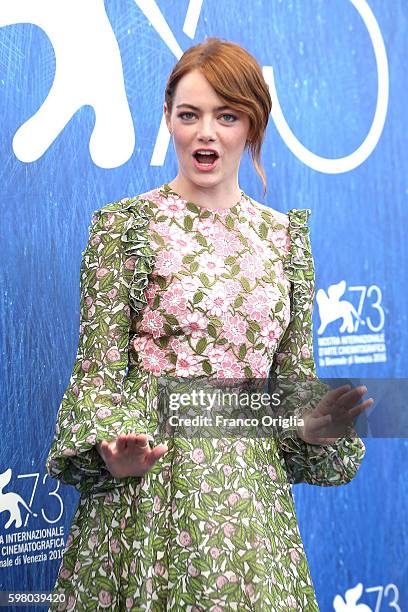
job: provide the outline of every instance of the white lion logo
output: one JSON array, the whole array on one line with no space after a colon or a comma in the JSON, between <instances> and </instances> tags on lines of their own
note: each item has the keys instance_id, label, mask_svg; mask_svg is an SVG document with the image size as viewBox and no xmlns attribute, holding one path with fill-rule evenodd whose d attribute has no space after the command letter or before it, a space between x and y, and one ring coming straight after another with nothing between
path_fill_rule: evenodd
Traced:
<instances>
[{"instance_id":1,"label":"white lion logo","mask_svg":"<svg viewBox=\"0 0 408 612\"><path fill-rule=\"evenodd\" d=\"M0 475L0 513L7 511L9 514L9 518L4 527L8 529L14 521L16 529L22 526L21 513L19 505L20 503L32 516L37 517L37 514L31 511L21 496L13 492L3 493L3 488L10 482L12 471L9 467L7 470Z\"/></svg>"},{"instance_id":2,"label":"white lion logo","mask_svg":"<svg viewBox=\"0 0 408 612\"><path fill-rule=\"evenodd\" d=\"M346 282L343 280L336 284L330 285L326 293L323 289L319 289L316 294L316 301L318 305L320 318L321 322L317 333L321 335L325 330L328 324L338 319L342 319L342 323L339 330L340 333L346 332L351 333L355 331L355 321L359 321L364 326L364 322L360 317L352 303L347 300L340 300L346 289Z\"/></svg>"},{"instance_id":3,"label":"white lion logo","mask_svg":"<svg viewBox=\"0 0 408 612\"><path fill-rule=\"evenodd\" d=\"M340 595L336 595L333 601L334 610L337 612L372 612L372 609L364 603L357 603L361 596L363 591L363 583L358 583L355 587L347 590L345 594L345 601Z\"/></svg>"}]
</instances>

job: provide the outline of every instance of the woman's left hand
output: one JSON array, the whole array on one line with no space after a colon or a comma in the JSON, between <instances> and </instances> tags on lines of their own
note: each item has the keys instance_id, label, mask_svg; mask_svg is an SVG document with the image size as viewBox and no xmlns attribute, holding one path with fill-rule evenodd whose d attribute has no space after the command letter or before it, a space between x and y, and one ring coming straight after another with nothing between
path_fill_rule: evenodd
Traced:
<instances>
[{"instance_id":1,"label":"woman's left hand","mask_svg":"<svg viewBox=\"0 0 408 612\"><path fill-rule=\"evenodd\" d=\"M319 402L315 409L303 416L304 423L303 426L297 426L298 436L304 441L310 444L323 445L335 443L339 437L347 435L347 428L353 425L355 417L373 404L373 398L366 399L360 404L358 404L367 390L367 387L363 385L355 388L350 388L350 385L345 385L328 391Z\"/></svg>"}]
</instances>

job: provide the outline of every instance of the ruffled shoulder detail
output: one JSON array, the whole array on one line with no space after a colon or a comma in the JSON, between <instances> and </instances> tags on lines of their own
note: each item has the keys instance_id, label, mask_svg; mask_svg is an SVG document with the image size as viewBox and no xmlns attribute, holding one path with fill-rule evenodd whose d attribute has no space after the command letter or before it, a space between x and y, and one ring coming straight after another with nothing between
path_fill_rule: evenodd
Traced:
<instances>
[{"instance_id":1,"label":"ruffled shoulder detail","mask_svg":"<svg viewBox=\"0 0 408 612\"><path fill-rule=\"evenodd\" d=\"M133 272L129 288L129 304L134 311L138 312L148 303L144 292L149 282L149 276L154 269L155 253L151 247L148 228L152 212L149 200L137 196L130 198L126 198L113 202L94 212L94 217L106 213L120 213L124 213L123 218L116 229L120 234L120 239L124 248L124 252L127 257L126 262L127 269Z\"/></svg>"},{"instance_id":2,"label":"ruffled shoulder detail","mask_svg":"<svg viewBox=\"0 0 408 612\"><path fill-rule=\"evenodd\" d=\"M150 244L150 240L148 228L151 215L151 208L148 200L139 198L135 200L131 199L123 205L125 209L131 212L129 219L125 223L121 237L122 242L125 248L125 253L130 257L134 257L134 270L133 279L129 291L129 299L130 305L136 313L148 303L144 292L148 285L149 281L149 276L154 269L155 253Z\"/></svg>"},{"instance_id":3,"label":"ruffled shoulder detail","mask_svg":"<svg viewBox=\"0 0 408 612\"><path fill-rule=\"evenodd\" d=\"M287 277L293 284L293 309L295 312L299 310L309 309L313 299L314 285L314 264L311 247L308 220L311 214L311 209L292 209L288 211L288 229L290 240L290 248L287 256L284 261L284 270Z\"/></svg>"}]
</instances>

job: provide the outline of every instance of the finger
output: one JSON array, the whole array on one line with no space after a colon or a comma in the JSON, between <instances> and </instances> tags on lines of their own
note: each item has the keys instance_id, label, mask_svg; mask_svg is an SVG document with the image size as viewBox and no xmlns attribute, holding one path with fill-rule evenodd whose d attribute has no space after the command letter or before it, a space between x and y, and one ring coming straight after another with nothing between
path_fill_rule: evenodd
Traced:
<instances>
[{"instance_id":1,"label":"finger","mask_svg":"<svg viewBox=\"0 0 408 612\"><path fill-rule=\"evenodd\" d=\"M368 399L364 401L360 404L356 406L348 411L348 414L354 417L362 412L369 407L374 403L374 399L372 398L368 398Z\"/></svg>"},{"instance_id":2,"label":"finger","mask_svg":"<svg viewBox=\"0 0 408 612\"><path fill-rule=\"evenodd\" d=\"M322 397L319 413L326 415L333 411L333 404L339 401L342 396L349 391L351 385L343 385L335 389L330 390Z\"/></svg>"},{"instance_id":3,"label":"finger","mask_svg":"<svg viewBox=\"0 0 408 612\"><path fill-rule=\"evenodd\" d=\"M126 449L127 445L127 436L124 434L120 434L116 440L116 449L118 452L122 452Z\"/></svg>"},{"instance_id":4,"label":"finger","mask_svg":"<svg viewBox=\"0 0 408 612\"><path fill-rule=\"evenodd\" d=\"M164 444L160 444L155 447L154 447L150 450L149 454L146 455L146 462L149 466L150 467L168 451L168 447Z\"/></svg>"},{"instance_id":5,"label":"finger","mask_svg":"<svg viewBox=\"0 0 408 612\"><path fill-rule=\"evenodd\" d=\"M360 400L367 391L367 387L364 385L360 386L352 389L341 398L341 404L346 407L348 407Z\"/></svg>"}]
</instances>

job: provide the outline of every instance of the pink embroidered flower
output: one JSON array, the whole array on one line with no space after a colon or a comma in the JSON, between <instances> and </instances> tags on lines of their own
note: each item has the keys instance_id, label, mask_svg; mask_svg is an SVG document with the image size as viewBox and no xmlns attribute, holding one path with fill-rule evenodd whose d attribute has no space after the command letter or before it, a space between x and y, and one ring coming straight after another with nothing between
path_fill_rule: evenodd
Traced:
<instances>
[{"instance_id":1,"label":"pink embroidered flower","mask_svg":"<svg viewBox=\"0 0 408 612\"><path fill-rule=\"evenodd\" d=\"M154 496L154 500L153 507L155 512L159 512L161 508L161 500L159 496L157 495Z\"/></svg>"},{"instance_id":2,"label":"pink embroidered flower","mask_svg":"<svg viewBox=\"0 0 408 612\"><path fill-rule=\"evenodd\" d=\"M97 542L98 541L97 536L95 533L91 533L91 534L88 540L88 546L91 550L96 546Z\"/></svg>"},{"instance_id":3,"label":"pink embroidered flower","mask_svg":"<svg viewBox=\"0 0 408 612\"><path fill-rule=\"evenodd\" d=\"M188 572L191 576L195 577L199 575L200 574L200 570L195 567L191 562L188 567Z\"/></svg>"},{"instance_id":4,"label":"pink embroidered flower","mask_svg":"<svg viewBox=\"0 0 408 612\"><path fill-rule=\"evenodd\" d=\"M103 381L102 377L98 376L92 378L92 384L97 387L98 387L102 386L104 381Z\"/></svg>"},{"instance_id":5,"label":"pink embroidered flower","mask_svg":"<svg viewBox=\"0 0 408 612\"><path fill-rule=\"evenodd\" d=\"M160 562L156 562L154 566L154 570L156 574L160 576L164 576L166 574L166 570L165 566L161 563Z\"/></svg>"},{"instance_id":6,"label":"pink embroidered flower","mask_svg":"<svg viewBox=\"0 0 408 612\"><path fill-rule=\"evenodd\" d=\"M209 316L222 317L223 314L227 312L230 306L231 300L227 298L223 292L221 283L215 283L213 286L209 295L204 297L201 303L202 306L208 314Z\"/></svg>"},{"instance_id":7,"label":"pink embroidered flower","mask_svg":"<svg viewBox=\"0 0 408 612\"><path fill-rule=\"evenodd\" d=\"M127 598L126 599L126 603L125 601L126 609L128 610L132 609L134 601L133 598L129 597Z\"/></svg>"},{"instance_id":8,"label":"pink embroidered flower","mask_svg":"<svg viewBox=\"0 0 408 612\"><path fill-rule=\"evenodd\" d=\"M70 570L66 568L62 568L60 574L61 578L63 579L67 579L71 576L71 572Z\"/></svg>"},{"instance_id":9,"label":"pink embroidered flower","mask_svg":"<svg viewBox=\"0 0 408 612\"><path fill-rule=\"evenodd\" d=\"M205 481L202 481L201 485L200 486L201 491L205 493L208 493L212 491L212 487Z\"/></svg>"},{"instance_id":10,"label":"pink embroidered flower","mask_svg":"<svg viewBox=\"0 0 408 612\"><path fill-rule=\"evenodd\" d=\"M137 256L133 255L131 256L125 260L124 265L125 269L131 271L132 271L135 269L136 257Z\"/></svg>"},{"instance_id":11,"label":"pink embroidered flower","mask_svg":"<svg viewBox=\"0 0 408 612\"><path fill-rule=\"evenodd\" d=\"M99 280L105 276L109 271L107 268L98 268L96 271L96 278Z\"/></svg>"},{"instance_id":12,"label":"pink embroidered flower","mask_svg":"<svg viewBox=\"0 0 408 612\"><path fill-rule=\"evenodd\" d=\"M91 366L91 361L87 360L84 360L81 365L81 367L84 372L88 372Z\"/></svg>"},{"instance_id":13,"label":"pink embroidered flower","mask_svg":"<svg viewBox=\"0 0 408 612\"><path fill-rule=\"evenodd\" d=\"M177 360L175 369L176 371L176 376L182 377L186 377L194 375L197 372L199 359L196 355L192 355L188 353L184 350L183 350L177 354Z\"/></svg>"},{"instance_id":14,"label":"pink embroidered flower","mask_svg":"<svg viewBox=\"0 0 408 612\"><path fill-rule=\"evenodd\" d=\"M204 336L203 332L206 332L208 323L208 319L201 313L197 311L193 312L187 312L184 317L181 325L183 332L187 335L189 335L193 338L200 338Z\"/></svg>"},{"instance_id":15,"label":"pink embroidered flower","mask_svg":"<svg viewBox=\"0 0 408 612\"><path fill-rule=\"evenodd\" d=\"M74 538L73 538L72 534L69 534L66 541L65 550L69 548L72 545L73 541Z\"/></svg>"},{"instance_id":16,"label":"pink embroidered flower","mask_svg":"<svg viewBox=\"0 0 408 612\"><path fill-rule=\"evenodd\" d=\"M216 547L215 546L211 547L209 552L211 556L213 559L217 559L218 558L220 554L220 550Z\"/></svg>"},{"instance_id":17,"label":"pink embroidered flower","mask_svg":"<svg viewBox=\"0 0 408 612\"><path fill-rule=\"evenodd\" d=\"M109 299L113 300L116 296L118 292L118 289L115 287L113 287L108 293L108 295Z\"/></svg>"},{"instance_id":18,"label":"pink embroidered flower","mask_svg":"<svg viewBox=\"0 0 408 612\"><path fill-rule=\"evenodd\" d=\"M233 471L231 466L229 465L225 465L222 467L224 474L226 476L231 474L232 472Z\"/></svg>"},{"instance_id":19,"label":"pink embroidered flower","mask_svg":"<svg viewBox=\"0 0 408 612\"><path fill-rule=\"evenodd\" d=\"M172 252L166 251L159 251L156 258L156 270L158 275L164 276L168 276L175 273L180 269L182 262L182 258L181 254L173 250Z\"/></svg>"},{"instance_id":20,"label":"pink embroidered flower","mask_svg":"<svg viewBox=\"0 0 408 612\"><path fill-rule=\"evenodd\" d=\"M111 541L110 546L111 550L114 554L118 554L120 551L120 546L118 541L114 538L112 538Z\"/></svg>"},{"instance_id":21,"label":"pink embroidered flower","mask_svg":"<svg viewBox=\"0 0 408 612\"><path fill-rule=\"evenodd\" d=\"M157 284L159 283L152 282L145 290L145 296L150 307L156 295L160 288L161 287Z\"/></svg>"},{"instance_id":22,"label":"pink embroidered flower","mask_svg":"<svg viewBox=\"0 0 408 612\"><path fill-rule=\"evenodd\" d=\"M158 234L163 238L167 239L170 235L171 231L171 228L166 220L166 222L161 221L163 222L156 222L152 223L152 230L154 231Z\"/></svg>"},{"instance_id":23,"label":"pink embroidered flower","mask_svg":"<svg viewBox=\"0 0 408 612\"><path fill-rule=\"evenodd\" d=\"M229 582L228 581L227 578L223 575L219 575L216 579L216 585L218 589L222 589L220 588Z\"/></svg>"},{"instance_id":24,"label":"pink embroidered flower","mask_svg":"<svg viewBox=\"0 0 408 612\"><path fill-rule=\"evenodd\" d=\"M108 361L113 362L119 361L121 356L119 350L116 348L112 348L107 351L106 356L108 360Z\"/></svg>"},{"instance_id":25,"label":"pink embroidered flower","mask_svg":"<svg viewBox=\"0 0 408 612\"><path fill-rule=\"evenodd\" d=\"M303 345L301 349L301 354L304 359L309 359L311 355L311 353L308 346L307 345Z\"/></svg>"},{"instance_id":26,"label":"pink embroidered flower","mask_svg":"<svg viewBox=\"0 0 408 612\"><path fill-rule=\"evenodd\" d=\"M261 278L265 274L265 270L263 262L261 258L257 255L246 252L240 257L239 262L240 268L241 266L242 275L252 281Z\"/></svg>"},{"instance_id":27,"label":"pink embroidered flower","mask_svg":"<svg viewBox=\"0 0 408 612\"><path fill-rule=\"evenodd\" d=\"M277 474L275 469L272 465L268 465L267 468L267 472L270 478L275 481L276 479L277 481Z\"/></svg>"},{"instance_id":28,"label":"pink embroidered flower","mask_svg":"<svg viewBox=\"0 0 408 612\"><path fill-rule=\"evenodd\" d=\"M237 236L231 232L225 232L223 227L218 229L214 232L213 239L214 250L215 254L219 256L224 259L229 256L237 254L238 251L242 250L243 246L241 242Z\"/></svg>"},{"instance_id":29,"label":"pink embroidered flower","mask_svg":"<svg viewBox=\"0 0 408 612\"><path fill-rule=\"evenodd\" d=\"M176 196L170 195L164 195L164 199L159 204L160 208L167 213L168 213L169 217L173 217L177 219L182 220L186 213L188 215L188 210L186 206L186 201Z\"/></svg>"},{"instance_id":30,"label":"pink embroidered flower","mask_svg":"<svg viewBox=\"0 0 408 612\"><path fill-rule=\"evenodd\" d=\"M300 556L298 551L296 549L292 548L290 551L290 556L293 563L298 564L300 560Z\"/></svg>"},{"instance_id":31,"label":"pink embroidered flower","mask_svg":"<svg viewBox=\"0 0 408 612\"><path fill-rule=\"evenodd\" d=\"M78 423L74 425L71 428L71 432L74 433L79 430L81 426L82 425Z\"/></svg>"},{"instance_id":32,"label":"pink embroidered flower","mask_svg":"<svg viewBox=\"0 0 408 612\"><path fill-rule=\"evenodd\" d=\"M263 291L259 288L256 288L252 293L245 295L245 311L248 315L253 321L265 323L268 319L270 314L271 306L269 297L267 293Z\"/></svg>"},{"instance_id":33,"label":"pink embroidered flower","mask_svg":"<svg viewBox=\"0 0 408 612\"><path fill-rule=\"evenodd\" d=\"M186 547L192 544L192 539L190 533L185 530L182 530L179 535L178 537L178 541L180 545Z\"/></svg>"},{"instance_id":34,"label":"pink embroidered flower","mask_svg":"<svg viewBox=\"0 0 408 612\"><path fill-rule=\"evenodd\" d=\"M297 602L293 595L289 595L286 599L287 606L292 609L297 610L299 609L298 606ZM286 569L285 567L284 569ZM358 609L358 606L357 607Z\"/></svg>"},{"instance_id":35,"label":"pink embroidered flower","mask_svg":"<svg viewBox=\"0 0 408 612\"><path fill-rule=\"evenodd\" d=\"M209 253L207 250L199 255L197 261L199 265L199 269L204 270L206 275L214 277L219 275L225 272L225 263L224 259L218 256L214 253Z\"/></svg>"},{"instance_id":36,"label":"pink embroidered flower","mask_svg":"<svg viewBox=\"0 0 408 612\"><path fill-rule=\"evenodd\" d=\"M90 242L92 246L97 246L101 241L101 237L98 235L93 238L92 238Z\"/></svg>"},{"instance_id":37,"label":"pink embroidered flower","mask_svg":"<svg viewBox=\"0 0 408 612\"><path fill-rule=\"evenodd\" d=\"M187 309L187 300L184 288L181 284L175 284L169 288L163 296L161 303L162 307L167 313L172 314L179 316L183 314Z\"/></svg>"},{"instance_id":38,"label":"pink embroidered flower","mask_svg":"<svg viewBox=\"0 0 408 612\"><path fill-rule=\"evenodd\" d=\"M235 448L237 455L242 456L244 453L246 449L246 446L240 441L239 441L235 444Z\"/></svg>"},{"instance_id":39,"label":"pink embroidered flower","mask_svg":"<svg viewBox=\"0 0 408 612\"><path fill-rule=\"evenodd\" d=\"M142 362L145 369L155 374L160 374L165 368L168 364L166 353L158 347L152 346L147 346L145 352L145 353L142 357Z\"/></svg>"},{"instance_id":40,"label":"pink embroidered flower","mask_svg":"<svg viewBox=\"0 0 408 612\"><path fill-rule=\"evenodd\" d=\"M260 335L265 339L267 346L271 347L275 345L277 339L279 339L282 332L282 329L279 324L277 320L268 320L266 324L262 325Z\"/></svg>"},{"instance_id":41,"label":"pink embroidered flower","mask_svg":"<svg viewBox=\"0 0 408 612\"><path fill-rule=\"evenodd\" d=\"M238 315L226 315L223 325L224 337L233 344L238 346L246 341L246 336L247 326L245 321Z\"/></svg>"},{"instance_id":42,"label":"pink embroidered flower","mask_svg":"<svg viewBox=\"0 0 408 612\"><path fill-rule=\"evenodd\" d=\"M110 416L111 416L112 412L109 408L105 407L100 407L96 412L96 417L101 420Z\"/></svg>"},{"instance_id":43,"label":"pink embroidered flower","mask_svg":"<svg viewBox=\"0 0 408 612\"><path fill-rule=\"evenodd\" d=\"M229 538L234 534L235 530L235 527L230 523L228 522L224 524L223 529L225 536Z\"/></svg>"},{"instance_id":44,"label":"pink embroidered flower","mask_svg":"<svg viewBox=\"0 0 408 612\"><path fill-rule=\"evenodd\" d=\"M204 452L202 448L194 448L194 450L192 452L192 460L196 463L198 464L203 462L205 457L205 456Z\"/></svg>"},{"instance_id":45,"label":"pink embroidered flower","mask_svg":"<svg viewBox=\"0 0 408 612\"><path fill-rule=\"evenodd\" d=\"M143 318L140 324L140 329L145 332L151 334L153 338L157 338L161 336L165 322L163 317L156 311L152 311L147 307L144 313Z\"/></svg>"},{"instance_id":46,"label":"pink embroidered flower","mask_svg":"<svg viewBox=\"0 0 408 612\"><path fill-rule=\"evenodd\" d=\"M148 578L146 581L146 590L150 595L153 591L153 583L152 578Z\"/></svg>"},{"instance_id":47,"label":"pink embroidered flower","mask_svg":"<svg viewBox=\"0 0 408 612\"><path fill-rule=\"evenodd\" d=\"M217 367L218 366L216 365L221 363L225 355L225 349L221 346L215 346L213 345L206 348L206 354L210 362L213 366L213 367Z\"/></svg>"},{"instance_id":48,"label":"pink embroidered flower","mask_svg":"<svg viewBox=\"0 0 408 612\"><path fill-rule=\"evenodd\" d=\"M230 506L234 506L240 498L240 496L236 493L231 493L228 497L228 503Z\"/></svg>"},{"instance_id":49,"label":"pink embroidered flower","mask_svg":"<svg viewBox=\"0 0 408 612\"><path fill-rule=\"evenodd\" d=\"M253 597L255 590L254 592L254 588L253 583L249 583L245 585L245 592L248 597Z\"/></svg>"},{"instance_id":50,"label":"pink embroidered flower","mask_svg":"<svg viewBox=\"0 0 408 612\"><path fill-rule=\"evenodd\" d=\"M247 352L246 358L252 370L254 378L261 378L266 377L269 367L269 363L267 355L262 352L257 350L255 351L251 350Z\"/></svg>"},{"instance_id":51,"label":"pink embroidered flower","mask_svg":"<svg viewBox=\"0 0 408 612\"><path fill-rule=\"evenodd\" d=\"M177 352L180 348L181 350L182 344L178 338L174 336L170 339L168 346L174 351Z\"/></svg>"},{"instance_id":52,"label":"pink embroidered flower","mask_svg":"<svg viewBox=\"0 0 408 612\"><path fill-rule=\"evenodd\" d=\"M233 378L243 378L243 368L241 364L237 362L234 356L226 354L217 368L217 376L220 378Z\"/></svg>"}]
</instances>

